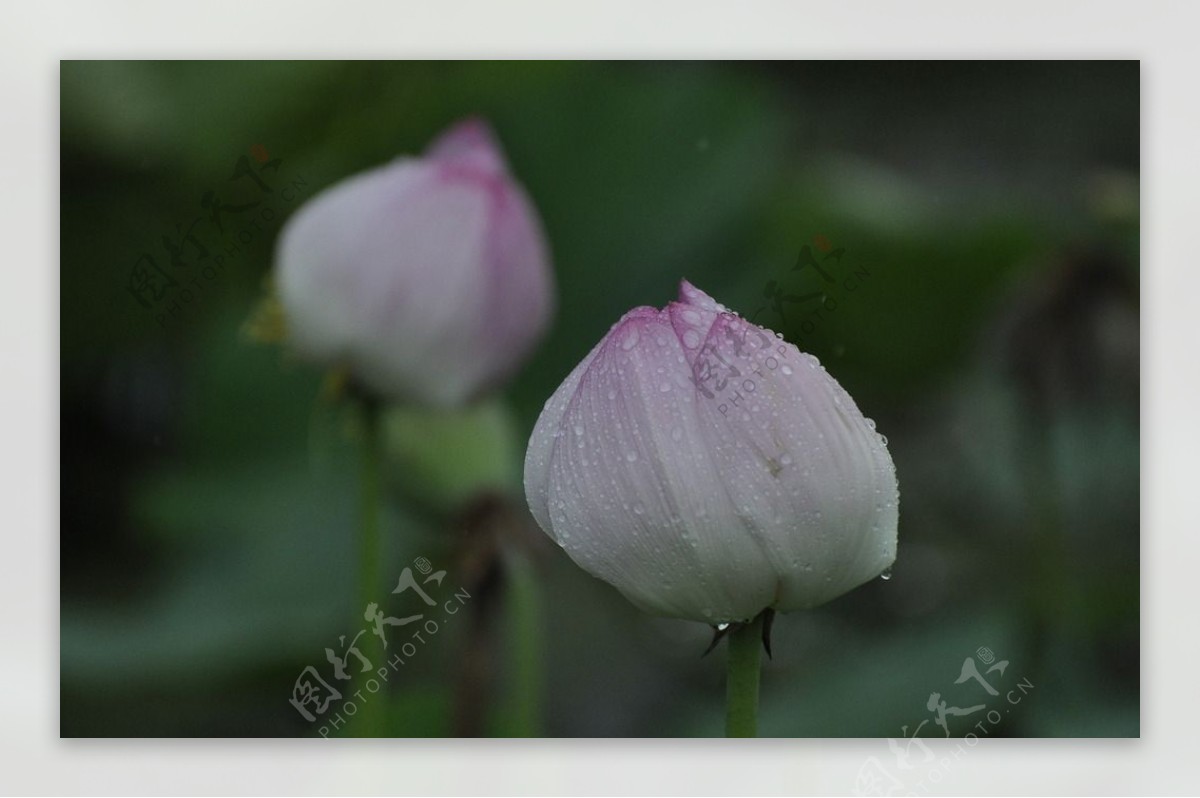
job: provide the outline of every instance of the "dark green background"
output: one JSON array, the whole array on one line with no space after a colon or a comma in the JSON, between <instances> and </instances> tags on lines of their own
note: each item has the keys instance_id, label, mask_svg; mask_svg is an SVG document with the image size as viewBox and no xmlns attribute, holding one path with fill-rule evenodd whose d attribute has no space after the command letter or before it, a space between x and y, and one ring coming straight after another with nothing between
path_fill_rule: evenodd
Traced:
<instances>
[{"instance_id":1,"label":"dark green background","mask_svg":"<svg viewBox=\"0 0 1200 798\"><path fill-rule=\"evenodd\" d=\"M769 280L800 294L827 288L837 310L810 317L797 305L756 317L820 358L888 437L901 484L900 552L891 581L873 583L814 611L779 618L763 681L764 735L895 736L925 720L931 691L962 707L981 696L953 683L965 658L984 645L1011 663L1000 683L1029 679L1036 687L991 734L1032 736L1126 736L1139 734L1139 68L1137 63L189 63L64 62L61 74L61 727L63 736L312 735L287 701L295 675L355 625L356 444L347 418L317 400L322 374L241 332L263 290L277 227L259 232L163 326L128 293L129 271L141 252L162 252L160 238L199 215L205 190L242 191L228 179L236 159L258 144L282 160L278 180L304 179L307 193L424 145L449 123L474 112L488 117L545 220L560 292L555 325L497 405L471 421L501 448L423 418L397 418L387 520L389 580L417 554L454 573L453 502L489 478L518 489L524 443L546 396L626 309L668 302L683 276L745 316L760 310ZM704 625L647 618L549 547L539 563L545 628L544 733L551 735L720 735L724 651L700 659L710 633ZM464 632L446 628L394 682L388 723L395 734L446 735ZM846 250L832 286L791 266L817 235ZM491 732L507 734L507 620L500 614Z\"/></svg>"}]
</instances>

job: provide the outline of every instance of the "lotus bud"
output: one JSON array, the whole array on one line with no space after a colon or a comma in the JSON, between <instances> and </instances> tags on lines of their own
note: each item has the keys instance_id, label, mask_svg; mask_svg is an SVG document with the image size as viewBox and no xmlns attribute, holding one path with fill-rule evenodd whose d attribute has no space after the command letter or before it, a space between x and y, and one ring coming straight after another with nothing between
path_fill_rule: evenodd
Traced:
<instances>
[{"instance_id":1,"label":"lotus bud","mask_svg":"<svg viewBox=\"0 0 1200 798\"><path fill-rule=\"evenodd\" d=\"M898 485L885 440L816 358L730 312L684 280L679 299L662 310L640 306L621 318L547 401L533 431L525 459L525 487L531 510L539 525L585 570L614 586L638 607L653 614L712 623L748 621L764 610L790 611L822 604L887 571L897 555Z\"/></svg>"},{"instance_id":2,"label":"lotus bud","mask_svg":"<svg viewBox=\"0 0 1200 798\"><path fill-rule=\"evenodd\" d=\"M555 301L548 250L537 213L520 185L509 174L501 150L484 122L470 119L450 129L420 157L401 157L386 165L352 177L325 190L303 206L285 226L277 251L277 284L291 342L301 355L325 364L344 366L358 383L385 397L438 406L460 405L507 378L530 351L547 325Z\"/></svg>"}]
</instances>

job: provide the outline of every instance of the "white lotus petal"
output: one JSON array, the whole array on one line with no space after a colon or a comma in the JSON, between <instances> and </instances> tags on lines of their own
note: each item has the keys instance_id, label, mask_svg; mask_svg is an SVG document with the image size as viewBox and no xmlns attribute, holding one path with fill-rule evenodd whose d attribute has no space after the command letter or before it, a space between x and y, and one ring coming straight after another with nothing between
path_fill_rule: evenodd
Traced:
<instances>
[{"instance_id":1,"label":"white lotus petal","mask_svg":"<svg viewBox=\"0 0 1200 798\"><path fill-rule=\"evenodd\" d=\"M360 381L387 396L441 405L462 403L508 375L526 355L547 324L554 303L548 253L536 212L520 187L507 174L502 156L483 123L468 121L439 139L425 158L404 159L341 182L318 195L290 219L281 236L277 260L280 297L286 312L291 340L298 351L317 361L347 365Z\"/></svg>"},{"instance_id":2,"label":"white lotus petal","mask_svg":"<svg viewBox=\"0 0 1200 798\"><path fill-rule=\"evenodd\" d=\"M649 613L714 622L750 619L767 606L786 611L820 604L881 573L895 557L897 512L896 477L884 444L848 396L812 358L731 313L685 281L679 301L662 311L642 307L628 313L576 368L547 404L535 429L526 460L526 489L537 522L587 571L608 582Z\"/></svg>"}]
</instances>

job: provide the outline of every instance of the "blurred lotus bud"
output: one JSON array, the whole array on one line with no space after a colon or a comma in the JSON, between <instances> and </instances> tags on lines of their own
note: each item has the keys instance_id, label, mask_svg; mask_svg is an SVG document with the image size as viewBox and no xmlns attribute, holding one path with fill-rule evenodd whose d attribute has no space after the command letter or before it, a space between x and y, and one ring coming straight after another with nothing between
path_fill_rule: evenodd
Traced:
<instances>
[{"instance_id":1,"label":"blurred lotus bud","mask_svg":"<svg viewBox=\"0 0 1200 798\"><path fill-rule=\"evenodd\" d=\"M654 614L715 623L749 620L767 607L784 612L822 604L877 576L884 575L897 554L898 492L895 470L883 438L816 358L732 313L685 281L679 299L662 310L641 306L625 314L547 401L533 433L525 459L525 491L536 521L583 569L612 584L641 609Z\"/></svg>"},{"instance_id":2,"label":"blurred lotus bud","mask_svg":"<svg viewBox=\"0 0 1200 798\"><path fill-rule=\"evenodd\" d=\"M501 151L484 121L467 120L450 129L420 158L402 157L382 167L351 177L321 192L296 213L282 232L277 254L277 284L292 344L302 355L322 363L344 366L361 386L390 398L441 406L461 405L510 375L535 344L547 325L555 301L547 244L536 212L521 186L509 174Z\"/></svg>"}]
</instances>

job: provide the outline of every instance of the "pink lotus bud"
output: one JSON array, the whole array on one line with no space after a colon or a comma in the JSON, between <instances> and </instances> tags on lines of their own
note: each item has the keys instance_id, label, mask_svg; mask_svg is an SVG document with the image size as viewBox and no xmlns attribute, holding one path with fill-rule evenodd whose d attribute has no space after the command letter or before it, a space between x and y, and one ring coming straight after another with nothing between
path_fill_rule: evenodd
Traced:
<instances>
[{"instance_id":1,"label":"pink lotus bud","mask_svg":"<svg viewBox=\"0 0 1200 798\"><path fill-rule=\"evenodd\" d=\"M386 165L344 180L320 193L295 214L282 233L277 256L277 281L292 343L301 354L320 362L347 366L358 381L387 397L438 405L459 405L507 377L529 352L547 325L555 298L548 252L538 215L520 185L509 175L502 153L484 121L468 120L450 129L420 158L402 157Z\"/></svg>"},{"instance_id":2,"label":"pink lotus bud","mask_svg":"<svg viewBox=\"0 0 1200 798\"><path fill-rule=\"evenodd\" d=\"M885 572L896 556L899 487L886 443L850 397L811 355L729 312L685 280L678 299L663 310L640 306L626 314L582 361L547 402L533 432L525 459L525 487L531 509L540 526L585 570L608 582L648 613L714 623L749 620L768 607L784 612L824 603Z\"/></svg>"}]
</instances>

